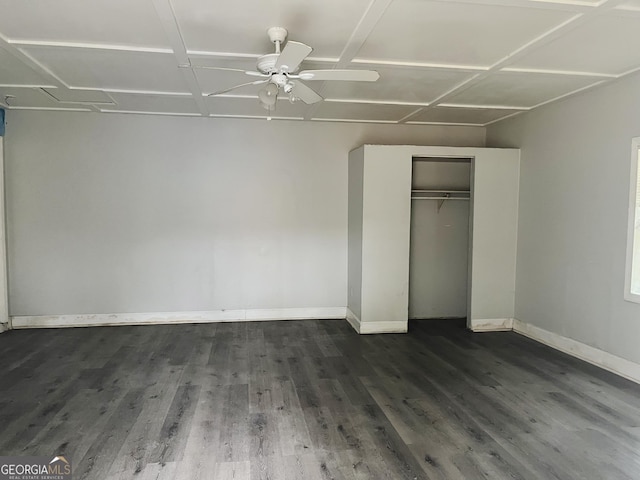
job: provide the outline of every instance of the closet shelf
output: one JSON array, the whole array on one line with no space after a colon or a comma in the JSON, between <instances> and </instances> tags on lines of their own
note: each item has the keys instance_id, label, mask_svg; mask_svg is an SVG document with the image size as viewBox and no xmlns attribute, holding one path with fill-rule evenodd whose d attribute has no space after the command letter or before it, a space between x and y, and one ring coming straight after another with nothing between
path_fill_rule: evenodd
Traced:
<instances>
[{"instance_id":1,"label":"closet shelf","mask_svg":"<svg viewBox=\"0 0 640 480\"><path fill-rule=\"evenodd\" d=\"M470 196L470 190L436 190L416 189L411 191L411 199L414 200L469 200Z\"/></svg>"},{"instance_id":2,"label":"closet shelf","mask_svg":"<svg viewBox=\"0 0 640 480\"><path fill-rule=\"evenodd\" d=\"M411 200L439 200L437 210L439 213L445 201L450 200L455 200L470 201L470 190L434 190L416 189L411 191Z\"/></svg>"}]
</instances>

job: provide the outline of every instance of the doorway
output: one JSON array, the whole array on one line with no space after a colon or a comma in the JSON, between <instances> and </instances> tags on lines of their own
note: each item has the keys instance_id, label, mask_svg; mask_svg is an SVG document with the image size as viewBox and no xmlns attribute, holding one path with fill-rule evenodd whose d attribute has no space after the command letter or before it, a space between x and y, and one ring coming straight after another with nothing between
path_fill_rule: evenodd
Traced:
<instances>
[{"instance_id":1,"label":"doorway","mask_svg":"<svg viewBox=\"0 0 640 480\"><path fill-rule=\"evenodd\" d=\"M412 161L412 183L411 206L409 283L409 319L458 319L467 317L468 305L470 217L471 158L414 157Z\"/></svg>"}]
</instances>

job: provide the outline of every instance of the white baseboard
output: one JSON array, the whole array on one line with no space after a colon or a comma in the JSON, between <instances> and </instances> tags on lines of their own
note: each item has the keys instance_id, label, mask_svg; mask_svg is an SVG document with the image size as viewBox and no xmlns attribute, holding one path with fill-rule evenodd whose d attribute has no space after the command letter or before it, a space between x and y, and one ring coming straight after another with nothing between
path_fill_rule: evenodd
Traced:
<instances>
[{"instance_id":1,"label":"white baseboard","mask_svg":"<svg viewBox=\"0 0 640 480\"><path fill-rule=\"evenodd\" d=\"M355 315L347 306L346 313L346 318L349 323L354 329L357 333L361 333L360 331L360 327L361 323L360 320L357 315Z\"/></svg>"},{"instance_id":2,"label":"white baseboard","mask_svg":"<svg viewBox=\"0 0 640 480\"><path fill-rule=\"evenodd\" d=\"M205 311L146 313L90 314L65 315L23 316L12 316L12 328L16 329L35 328L53 328L76 327L133 325L230 322L245 321L293 320L308 319L345 319L347 307L321 307L317 308L248 309Z\"/></svg>"},{"instance_id":3,"label":"white baseboard","mask_svg":"<svg viewBox=\"0 0 640 480\"><path fill-rule=\"evenodd\" d=\"M445 321L462 320L466 318L467 317L461 316L446 316L444 317L409 317L410 322L411 321L422 321L426 322L433 321Z\"/></svg>"},{"instance_id":4,"label":"white baseboard","mask_svg":"<svg viewBox=\"0 0 640 480\"><path fill-rule=\"evenodd\" d=\"M394 321L367 322L360 322L359 334L364 334L393 333L408 333L408 321Z\"/></svg>"},{"instance_id":5,"label":"white baseboard","mask_svg":"<svg viewBox=\"0 0 640 480\"><path fill-rule=\"evenodd\" d=\"M469 328L474 332L506 331L513 331L513 325L514 319L510 318L496 318L494 319L472 319Z\"/></svg>"},{"instance_id":6,"label":"white baseboard","mask_svg":"<svg viewBox=\"0 0 640 480\"><path fill-rule=\"evenodd\" d=\"M5 323L0 323L0 333L2 333L9 330L9 325Z\"/></svg>"},{"instance_id":7,"label":"white baseboard","mask_svg":"<svg viewBox=\"0 0 640 480\"><path fill-rule=\"evenodd\" d=\"M347 320L357 333L362 334L394 333L406 333L408 330L407 322L390 321L380 322L364 322L347 307L346 318Z\"/></svg>"},{"instance_id":8,"label":"white baseboard","mask_svg":"<svg viewBox=\"0 0 640 480\"><path fill-rule=\"evenodd\" d=\"M621 376L636 383L640 383L640 364L635 363L591 346L529 324L514 319L513 324L513 331L575 357Z\"/></svg>"}]
</instances>

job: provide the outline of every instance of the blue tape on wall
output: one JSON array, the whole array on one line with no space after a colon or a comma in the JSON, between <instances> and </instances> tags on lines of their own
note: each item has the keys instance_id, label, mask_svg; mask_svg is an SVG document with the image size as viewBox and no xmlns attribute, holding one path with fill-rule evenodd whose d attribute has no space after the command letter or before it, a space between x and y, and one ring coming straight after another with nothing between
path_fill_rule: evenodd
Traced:
<instances>
[{"instance_id":1,"label":"blue tape on wall","mask_svg":"<svg viewBox=\"0 0 640 480\"><path fill-rule=\"evenodd\" d=\"M4 136L5 130L5 111L4 109L0 109L0 136Z\"/></svg>"}]
</instances>

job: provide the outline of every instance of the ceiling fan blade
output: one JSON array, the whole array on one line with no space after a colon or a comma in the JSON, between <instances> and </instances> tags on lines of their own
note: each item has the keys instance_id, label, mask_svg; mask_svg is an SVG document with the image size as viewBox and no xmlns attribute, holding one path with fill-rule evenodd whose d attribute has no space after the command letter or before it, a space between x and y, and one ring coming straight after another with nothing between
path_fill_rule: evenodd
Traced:
<instances>
[{"instance_id":1,"label":"ceiling fan blade","mask_svg":"<svg viewBox=\"0 0 640 480\"><path fill-rule=\"evenodd\" d=\"M246 86L257 85L267 83L271 80L268 77L267 79L250 82L238 85L222 90L207 94L207 96L214 96L226 93L233 90Z\"/></svg>"},{"instance_id":2,"label":"ceiling fan blade","mask_svg":"<svg viewBox=\"0 0 640 480\"><path fill-rule=\"evenodd\" d=\"M309 46L299 42L292 41L288 41L279 56L274 67L277 71L293 72L297 69L302 61L314 50Z\"/></svg>"},{"instance_id":3,"label":"ceiling fan blade","mask_svg":"<svg viewBox=\"0 0 640 480\"><path fill-rule=\"evenodd\" d=\"M370 70L307 70L299 73L298 76L304 80L329 80L352 81L368 81L370 82L378 80L380 76L378 72Z\"/></svg>"},{"instance_id":4,"label":"ceiling fan blade","mask_svg":"<svg viewBox=\"0 0 640 480\"><path fill-rule=\"evenodd\" d=\"M316 103L323 100L323 97L322 97L312 89L299 81L291 82L294 85L291 93L297 98L301 100L307 104L311 104Z\"/></svg>"},{"instance_id":5,"label":"ceiling fan blade","mask_svg":"<svg viewBox=\"0 0 640 480\"><path fill-rule=\"evenodd\" d=\"M269 77L269 75L256 71L252 71L232 68L222 67L209 66L199 65L193 65L191 68L206 69L214 70L229 71L240 72L250 76ZM188 68L190 67L185 66L184 68Z\"/></svg>"},{"instance_id":6,"label":"ceiling fan blade","mask_svg":"<svg viewBox=\"0 0 640 480\"><path fill-rule=\"evenodd\" d=\"M224 67L220 67L204 65L179 65L180 68L187 68L206 69L219 70L228 71L245 72L245 70L233 68Z\"/></svg>"}]
</instances>

